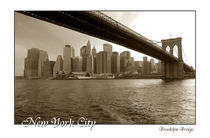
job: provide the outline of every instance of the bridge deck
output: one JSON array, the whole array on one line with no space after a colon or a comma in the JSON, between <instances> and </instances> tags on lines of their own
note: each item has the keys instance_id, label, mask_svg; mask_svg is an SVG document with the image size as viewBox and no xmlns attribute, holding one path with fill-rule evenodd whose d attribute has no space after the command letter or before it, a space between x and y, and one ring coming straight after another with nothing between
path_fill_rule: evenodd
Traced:
<instances>
[{"instance_id":1,"label":"bridge deck","mask_svg":"<svg viewBox=\"0 0 210 138\"><path fill-rule=\"evenodd\" d=\"M60 11L19 11L20 13L39 19L58 25L64 27L95 37L115 43L126 47L158 59L165 61L174 62L178 62L178 59L175 57L162 50L161 47L154 43L150 40L138 33L132 30L118 22L114 20L110 17L100 12L90 12ZM184 63L184 66L185 70L192 70L188 65Z\"/></svg>"}]
</instances>

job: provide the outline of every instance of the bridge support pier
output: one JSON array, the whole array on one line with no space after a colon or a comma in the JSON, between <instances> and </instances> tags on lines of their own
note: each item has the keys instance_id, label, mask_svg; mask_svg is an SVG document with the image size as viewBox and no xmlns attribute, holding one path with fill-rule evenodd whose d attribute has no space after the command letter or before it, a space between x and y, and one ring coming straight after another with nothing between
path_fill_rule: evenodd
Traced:
<instances>
[{"instance_id":1,"label":"bridge support pier","mask_svg":"<svg viewBox=\"0 0 210 138\"><path fill-rule=\"evenodd\" d=\"M167 80L182 79L184 79L184 75L183 62L162 62L162 72L163 78L161 79Z\"/></svg>"},{"instance_id":2,"label":"bridge support pier","mask_svg":"<svg viewBox=\"0 0 210 138\"><path fill-rule=\"evenodd\" d=\"M162 44L162 49L166 52L167 46L169 49L168 54L172 55L170 56L175 56L173 55L174 53L174 47L177 46L178 50L178 61L173 61L175 62L170 61L166 61L162 62L162 71L163 79L169 80L178 79L183 79L184 77L184 66L182 56L182 48L181 39L183 39L179 37L177 38L169 39L165 40L161 40Z\"/></svg>"}]
</instances>

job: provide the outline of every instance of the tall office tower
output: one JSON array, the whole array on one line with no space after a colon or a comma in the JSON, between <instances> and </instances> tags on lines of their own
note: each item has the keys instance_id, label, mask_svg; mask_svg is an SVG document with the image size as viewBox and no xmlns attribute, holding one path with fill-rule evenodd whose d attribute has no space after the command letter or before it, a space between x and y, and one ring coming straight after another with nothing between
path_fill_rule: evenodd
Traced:
<instances>
[{"instance_id":1,"label":"tall office tower","mask_svg":"<svg viewBox=\"0 0 210 138\"><path fill-rule=\"evenodd\" d=\"M28 62L27 64L28 61L27 56L24 60L24 77L27 78L27 69L28 67L27 66Z\"/></svg>"},{"instance_id":2,"label":"tall office tower","mask_svg":"<svg viewBox=\"0 0 210 138\"><path fill-rule=\"evenodd\" d=\"M46 60L48 61L44 61L43 68L43 77L52 77L53 75L53 69L55 62L56 61L50 61Z\"/></svg>"},{"instance_id":3,"label":"tall office tower","mask_svg":"<svg viewBox=\"0 0 210 138\"><path fill-rule=\"evenodd\" d=\"M127 59L125 56L121 56L120 54L120 72L125 72L126 71Z\"/></svg>"},{"instance_id":4,"label":"tall office tower","mask_svg":"<svg viewBox=\"0 0 210 138\"><path fill-rule=\"evenodd\" d=\"M120 72L127 72L127 64L130 57L130 52L128 51L124 51L120 53Z\"/></svg>"},{"instance_id":5,"label":"tall office tower","mask_svg":"<svg viewBox=\"0 0 210 138\"><path fill-rule=\"evenodd\" d=\"M96 56L94 57L93 55L93 63L92 61L93 65L93 73L96 73L97 62L96 61Z\"/></svg>"},{"instance_id":6,"label":"tall office tower","mask_svg":"<svg viewBox=\"0 0 210 138\"><path fill-rule=\"evenodd\" d=\"M135 68L134 59L135 58L132 57L128 58L126 68L126 72L130 72L131 73L135 72Z\"/></svg>"},{"instance_id":7,"label":"tall office tower","mask_svg":"<svg viewBox=\"0 0 210 138\"><path fill-rule=\"evenodd\" d=\"M96 58L96 73L98 74L102 73L102 64L103 56L102 52L98 52L100 53L97 53Z\"/></svg>"},{"instance_id":8,"label":"tall office tower","mask_svg":"<svg viewBox=\"0 0 210 138\"><path fill-rule=\"evenodd\" d=\"M147 57L143 57L143 72L141 73L145 74L149 74L150 72L150 62L147 61Z\"/></svg>"},{"instance_id":9,"label":"tall office tower","mask_svg":"<svg viewBox=\"0 0 210 138\"><path fill-rule=\"evenodd\" d=\"M56 61L50 61L50 67L52 75L53 75L53 70L55 62Z\"/></svg>"},{"instance_id":10,"label":"tall office tower","mask_svg":"<svg viewBox=\"0 0 210 138\"><path fill-rule=\"evenodd\" d=\"M96 57L97 52L95 46L94 46L92 50L92 56L95 57Z\"/></svg>"},{"instance_id":11,"label":"tall office tower","mask_svg":"<svg viewBox=\"0 0 210 138\"><path fill-rule=\"evenodd\" d=\"M61 74L63 70L63 60L61 55L58 55L58 56L54 65L53 72L53 77L56 77L57 74Z\"/></svg>"},{"instance_id":12,"label":"tall office tower","mask_svg":"<svg viewBox=\"0 0 210 138\"><path fill-rule=\"evenodd\" d=\"M35 48L30 48L32 49L29 49L27 53L27 57L25 58L24 73L24 77L28 79L37 79L38 77L39 57L40 52L39 49Z\"/></svg>"},{"instance_id":13,"label":"tall office tower","mask_svg":"<svg viewBox=\"0 0 210 138\"><path fill-rule=\"evenodd\" d=\"M40 53L39 54L38 68L38 77L42 77L44 72L43 70L43 66L45 61L48 61L48 53L47 52L43 50L39 50Z\"/></svg>"},{"instance_id":14,"label":"tall office tower","mask_svg":"<svg viewBox=\"0 0 210 138\"><path fill-rule=\"evenodd\" d=\"M154 72L155 70L155 62L153 58L151 58L150 61L151 68L151 72Z\"/></svg>"},{"instance_id":15,"label":"tall office tower","mask_svg":"<svg viewBox=\"0 0 210 138\"><path fill-rule=\"evenodd\" d=\"M135 71L138 71L136 72L141 73L141 64L140 66L141 62L139 61L134 61Z\"/></svg>"},{"instance_id":16,"label":"tall office tower","mask_svg":"<svg viewBox=\"0 0 210 138\"><path fill-rule=\"evenodd\" d=\"M140 67L143 67L143 61L140 61Z\"/></svg>"},{"instance_id":17,"label":"tall office tower","mask_svg":"<svg viewBox=\"0 0 210 138\"><path fill-rule=\"evenodd\" d=\"M89 49L86 47L88 46L84 46L80 48L80 55L82 58L82 71L85 72L87 71L87 58L89 54L88 55L89 51L88 53ZM89 42L89 41L88 40L88 42ZM89 44L88 43L88 45L89 45Z\"/></svg>"},{"instance_id":18,"label":"tall office tower","mask_svg":"<svg viewBox=\"0 0 210 138\"><path fill-rule=\"evenodd\" d=\"M50 61L44 61L43 66L43 77L51 77L52 75L50 63Z\"/></svg>"},{"instance_id":19,"label":"tall office tower","mask_svg":"<svg viewBox=\"0 0 210 138\"><path fill-rule=\"evenodd\" d=\"M130 57L130 51L124 51L119 55L121 56L125 56L128 60Z\"/></svg>"},{"instance_id":20,"label":"tall office tower","mask_svg":"<svg viewBox=\"0 0 210 138\"><path fill-rule=\"evenodd\" d=\"M104 44L103 47L103 51L106 52L107 52L107 61L106 59L107 63L106 61L106 66L107 70L106 68L106 73L111 73L111 63L112 49L112 45L108 44Z\"/></svg>"},{"instance_id":21,"label":"tall office tower","mask_svg":"<svg viewBox=\"0 0 210 138\"><path fill-rule=\"evenodd\" d=\"M91 55L91 45L89 40L88 40L86 48L86 55L89 56Z\"/></svg>"},{"instance_id":22,"label":"tall office tower","mask_svg":"<svg viewBox=\"0 0 210 138\"><path fill-rule=\"evenodd\" d=\"M92 56L88 56L87 59L87 72L90 73L94 73L94 57Z\"/></svg>"},{"instance_id":23,"label":"tall office tower","mask_svg":"<svg viewBox=\"0 0 210 138\"><path fill-rule=\"evenodd\" d=\"M72 71L71 66L72 66L71 63L71 58L74 57L74 48L73 47L69 45L65 45L64 49L63 50L63 70L65 74L68 74Z\"/></svg>"},{"instance_id":24,"label":"tall office tower","mask_svg":"<svg viewBox=\"0 0 210 138\"><path fill-rule=\"evenodd\" d=\"M96 59L96 63L97 67L96 65L96 71L98 74L103 73L107 73L107 52L102 51L98 53L97 54Z\"/></svg>"},{"instance_id":25,"label":"tall office tower","mask_svg":"<svg viewBox=\"0 0 210 138\"><path fill-rule=\"evenodd\" d=\"M111 73L115 74L120 73L120 55L119 57L118 52L112 52L111 63Z\"/></svg>"},{"instance_id":26,"label":"tall office tower","mask_svg":"<svg viewBox=\"0 0 210 138\"><path fill-rule=\"evenodd\" d=\"M158 64L157 67L157 73L162 74L162 62L159 60L157 64Z\"/></svg>"},{"instance_id":27,"label":"tall office tower","mask_svg":"<svg viewBox=\"0 0 210 138\"><path fill-rule=\"evenodd\" d=\"M92 64L93 70L92 68L94 74L95 72L96 74L96 58L97 52L95 46L94 46L92 50L93 62L92 61L93 65Z\"/></svg>"},{"instance_id":28,"label":"tall office tower","mask_svg":"<svg viewBox=\"0 0 210 138\"><path fill-rule=\"evenodd\" d=\"M81 56L77 56L72 58L72 64L73 62L72 66L73 64L72 71L75 72L82 72L82 57Z\"/></svg>"},{"instance_id":29,"label":"tall office tower","mask_svg":"<svg viewBox=\"0 0 210 138\"><path fill-rule=\"evenodd\" d=\"M86 54L86 46L82 46L80 49L80 56L85 56Z\"/></svg>"}]
</instances>

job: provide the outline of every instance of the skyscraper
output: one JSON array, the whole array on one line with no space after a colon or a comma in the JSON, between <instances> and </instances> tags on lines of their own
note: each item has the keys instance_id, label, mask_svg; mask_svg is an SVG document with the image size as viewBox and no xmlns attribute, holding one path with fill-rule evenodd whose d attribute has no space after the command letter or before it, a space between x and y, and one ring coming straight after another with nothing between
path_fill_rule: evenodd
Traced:
<instances>
[{"instance_id":1,"label":"skyscraper","mask_svg":"<svg viewBox=\"0 0 210 138\"><path fill-rule=\"evenodd\" d=\"M77 56L72 58L73 66L72 71L75 72L82 72L82 57L81 56Z\"/></svg>"},{"instance_id":2,"label":"skyscraper","mask_svg":"<svg viewBox=\"0 0 210 138\"><path fill-rule=\"evenodd\" d=\"M94 73L94 57L92 56L88 56L87 59L87 72L90 73Z\"/></svg>"},{"instance_id":3,"label":"skyscraper","mask_svg":"<svg viewBox=\"0 0 210 138\"><path fill-rule=\"evenodd\" d=\"M150 61L151 68L151 72L154 72L155 70L155 62L153 58L151 58Z\"/></svg>"},{"instance_id":4,"label":"skyscraper","mask_svg":"<svg viewBox=\"0 0 210 138\"><path fill-rule=\"evenodd\" d=\"M94 46L92 50L93 62L92 61L93 65L92 64L93 70L92 68L94 74L95 72L96 74L96 58L97 52L95 46Z\"/></svg>"},{"instance_id":5,"label":"skyscraper","mask_svg":"<svg viewBox=\"0 0 210 138\"><path fill-rule=\"evenodd\" d=\"M36 79L38 78L39 58L39 53L40 55L39 49L35 48L30 48L32 49L29 49L27 53L27 57L25 58L24 73L24 77L28 79Z\"/></svg>"},{"instance_id":6,"label":"skyscraper","mask_svg":"<svg viewBox=\"0 0 210 138\"><path fill-rule=\"evenodd\" d=\"M48 53L47 52L43 50L39 50L39 55L38 68L38 77L42 77L44 72L43 67L45 61L48 61Z\"/></svg>"},{"instance_id":7,"label":"skyscraper","mask_svg":"<svg viewBox=\"0 0 210 138\"><path fill-rule=\"evenodd\" d=\"M134 58L132 57L131 57L127 59L126 72L133 73L135 70Z\"/></svg>"},{"instance_id":8,"label":"skyscraper","mask_svg":"<svg viewBox=\"0 0 210 138\"><path fill-rule=\"evenodd\" d=\"M61 55L58 55L58 56L54 65L53 72L53 77L56 77L57 74L61 74L63 70L63 60Z\"/></svg>"},{"instance_id":9,"label":"skyscraper","mask_svg":"<svg viewBox=\"0 0 210 138\"><path fill-rule=\"evenodd\" d=\"M85 72L87 67L87 59L86 50L86 46L84 46L80 48L80 55L82 58L82 71Z\"/></svg>"},{"instance_id":10,"label":"skyscraper","mask_svg":"<svg viewBox=\"0 0 210 138\"><path fill-rule=\"evenodd\" d=\"M48 77L52 77L53 75L53 67L55 62L53 61L44 61L43 68L43 77L46 77L44 78Z\"/></svg>"},{"instance_id":11,"label":"skyscraper","mask_svg":"<svg viewBox=\"0 0 210 138\"><path fill-rule=\"evenodd\" d=\"M96 69L98 74L103 73L107 73L107 52L103 51L102 51L98 53L97 52L96 61L96 65L97 65Z\"/></svg>"},{"instance_id":12,"label":"skyscraper","mask_svg":"<svg viewBox=\"0 0 210 138\"><path fill-rule=\"evenodd\" d=\"M98 54L97 52L96 61L96 73L98 74L102 73L102 70L103 66L102 68L103 56L103 52L99 52Z\"/></svg>"},{"instance_id":13,"label":"skyscraper","mask_svg":"<svg viewBox=\"0 0 210 138\"><path fill-rule=\"evenodd\" d=\"M91 45L89 40L88 40L86 48L86 55L89 56L91 55Z\"/></svg>"},{"instance_id":14,"label":"skyscraper","mask_svg":"<svg viewBox=\"0 0 210 138\"><path fill-rule=\"evenodd\" d=\"M148 60L147 62L147 57L143 57L143 72L141 73L145 74L149 74L150 72L150 68L149 65L150 67Z\"/></svg>"},{"instance_id":15,"label":"skyscraper","mask_svg":"<svg viewBox=\"0 0 210 138\"><path fill-rule=\"evenodd\" d=\"M85 56L86 54L86 46L82 46L80 49L80 56Z\"/></svg>"},{"instance_id":16,"label":"skyscraper","mask_svg":"<svg viewBox=\"0 0 210 138\"><path fill-rule=\"evenodd\" d=\"M48 77L52 77L53 75L53 69L55 62L56 61L45 61L43 65L43 77L46 77L44 78Z\"/></svg>"},{"instance_id":17,"label":"skyscraper","mask_svg":"<svg viewBox=\"0 0 210 138\"><path fill-rule=\"evenodd\" d=\"M80 56L82 56L82 71L85 72L86 72L88 68L88 72L90 68L89 67L91 66L88 65L87 67L87 61L89 61L89 57L91 56L91 45L89 40L88 39L87 45L80 48Z\"/></svg>"},{"instance_id":18,"label":"skyscraper","mask_svg":"<svg viewBox=\"0 0 210 138\"><path fill-rule=\"evenodd\" d=\"M142 73L141 68L141 61L134 61L135 67L135 71L139 72L137 73Z\"/></svg>"},{"instance_id":19,"label":"skyscraper","mask_svg":"<svg viewBox=\"0 0 210 138\"><path fill-rule=\"evenodd\" d=\"M124 51L119 55L121 56L125 56L128 60L130 57L130 51Z\"/></svg>"},{"instance_id":20,"label":"skyscraper","mask_svg":"<svg viewBox=\"0 0 210 138\"><path fill-rule=\"evenodd\" d=\"M120 55L119 57L118 52L112 52L111 63L111 73L116 74L116 73L120 73Z\"/></svg>"},{"instance_id":21,"label":"skyscraper","mask_svg":"<svg viewBox=\"0 0 210 138\"><path fill-rule=\"evenodd\" d=\"M71 58L74 57L74 48L73 47L69 45L65 45L64 49L63 50L63 70L65 74L68 74L72 71L71 66Z\"/></svg>"},{"instance_id":22,"label":"skyscraper","mask_svg":"<svg viewBox=\"0 0 210 138\"><path fill-rule=\"evenodd\" d=\"M92 50L92 56L95 57L96 57L97 52L95 46L94 46Z\"/></svg>"},{"instance_id":23,"label":"skyscraper","mask_svg":"<svg viewBox=\"0 0 210 138\"><path fill-rule=\"evenodd\" d=\"M111 73L111 63L112 49L112 45L108 44L104 44L103 47L104 52L107 52L107 57L105 65L106 63L106 73Z\"/></svg>"},{"instance_id":24,"label":"skyscraper","mask_svg":"<svg viewBox=\"0 0 210 138\"><path fill-rule=\"evenodd\" d=\"M120 72L127 72L128 70L128 66L127 68L128 61L130 58L130 52L128 51L122 51L124 52L120 53Z\"/></svg>"},{"instance_id":25,"label":"skyscraper","mask_svg":"<svg viewBox=\"0 0 210 138\"><path fill-rule=\"evenodd\" d=\"M162 62L159 60L157 64L158 64L157 67L157 73L161 74L162 72Z\"/></svg>"}]
</instances>

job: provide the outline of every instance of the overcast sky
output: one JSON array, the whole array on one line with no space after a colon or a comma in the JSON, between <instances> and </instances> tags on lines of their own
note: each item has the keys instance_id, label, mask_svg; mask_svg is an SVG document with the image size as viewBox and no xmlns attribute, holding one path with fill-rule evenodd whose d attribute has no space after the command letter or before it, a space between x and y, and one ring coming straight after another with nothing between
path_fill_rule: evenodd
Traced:
<instances>
[{"instance_id":1,"label":"overcast sky","mask_svg":"<svg viewBox=\"0 0 210 138\"><path fill-rule=\"evenodd\" d=\"M79 51L82 46L86 44L89 39L92 47L91 48L95 45L97 52L103 50L103 43L109 43L113 45L113 51L121 52L127 50L131 51L131 56L136 60L140 61L144 55L135 51L126 48L103 40L99 39L68 29L49 23L23 15L19 13L15 13L15 76L23 75L24 63L24 59L27 55L27 50L31 48L38 48L42 50L46 50L48 54L50 60L56 60L57 55L62 55L63 51L63 47L67 44L72 45L75 49L75 55L79 57ZM186 63L195 67L195 12L145 12L147 11L141 12L118 12L105 12L104 13L139 33L148 38L153 40L160 41L163 39L182 37L183 58Z\"/></svg>"}]
</instances>

